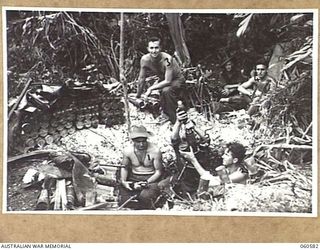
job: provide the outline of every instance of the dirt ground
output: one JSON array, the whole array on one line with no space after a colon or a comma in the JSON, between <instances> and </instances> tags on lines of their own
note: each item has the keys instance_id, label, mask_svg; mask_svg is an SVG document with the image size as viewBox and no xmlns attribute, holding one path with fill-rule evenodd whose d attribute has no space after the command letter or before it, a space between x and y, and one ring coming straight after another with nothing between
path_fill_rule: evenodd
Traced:
<instances>
[{"instance_id":1,"label":"dirt ground","mask_svg":"<svg viewBox=\"0 0 320 250\"><path fill-rule=\"evenodd\" d=\"M312 207L311 203L312 197L312 193L310 185L311 181L311 168L301 168L299 172L300 179L295 177L298 170L289 172L287 179L281 182L271 183L260 183L249 185L231 185L227 187L227 191L224 199L184 201L177 201L171 211L222 211L267 212L287 212L310 213ZM89 153L92 157L92 162L112 164L121 164L122 150L126 144L130 143L127 136L127 129L126 124L106 128L102 125L95 129L92 128L80 130L73 134L61 139L59 145L53 144L47 145L45 149L66 150ZM237 141L241 142L250 149L254 142L254 134L246 123L246 116L244 112L240 111L218 117L210 121L195 111L189 111L189 117L195 121L198 126L207 131L211 139L211 144L216 147L230 141ZM34 185L25 189L22 184L22 180L28 169L33 168L42 171L43 163L48 159L42 158L37 160L27 161L10 165L7 169L7 211L34 211L41 189L41 185ZM171 125L167 123L160 125L156 123L151 114L139 112L131 106L131 124L143 124L155 135L149 139L158 144L163 154L164 161L173 156L173 151L170 145L170 139ZM164 206L161 210L168 210L168 206ZM296 188L301 186L305 189Z\"/></svg>"},{"instance_id":2,"label":"dirt ground","mask_svg":"<svg viewBox=\"0 0 320 250\"><path fill-rule=\"evenodd\" d=\"M37 185L26 188L22 188L22 181L24 176L28 169L32 168L37 169L37 164L40 162L28 162L24 162L17 164L9 165L7 173L7 211L27 211L34 210L36 205L39 194L41 189L41 185Z\"/></svg>"}]
</instances>

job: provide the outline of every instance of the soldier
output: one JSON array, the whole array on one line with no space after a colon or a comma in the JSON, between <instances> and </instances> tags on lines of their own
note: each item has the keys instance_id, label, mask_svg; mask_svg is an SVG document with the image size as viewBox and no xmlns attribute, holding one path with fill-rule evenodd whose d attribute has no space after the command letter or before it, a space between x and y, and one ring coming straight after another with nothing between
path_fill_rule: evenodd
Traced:
<instances>
[{"instance_id":1,"label":"soldier","mask_svg":"<svg viewBox=\"0 0 320 250\"><path fill-rule=\"evenodd\" d=\"M221 92L222 98L217 102L213 102L212 105L212 112L218 114L222 112L227 112L244 108L246 104L240 106L238 102L233 101L232 97L235 96L239 95L238 88L243 81L245 80L242 75L240 70L239 70L235 67L233 62L232 62L230 58L228 61L224 63L224 68L219 77L219 82L221 86L223 88Z\"/></svg>"},{"instance_id":2,"label":"soldier","mask_svg":"<svg viewBox=\"0 0 320 250\"><path fill-rule=\"evenodd\" d=\"M239 94L238 93L237 89L241 83L245 80L242 75L240 70L237 69L231 59L230 59L224 64L224 68L223 70L220 74L219 81L223 88L222 93L223 97L233 96L237 94Z\"/></svg>"},{"instance_id":3,"label":"soldier","mask_svg":"<svg viewBox=\"0 0 320 250\"><path fill-rule=\"evenodd\" d=\"M258 102L261 102L265 96L266 93L276 85L274 79L267 75L267 67L265 63L258 63L255 68L253 75L249 80L241 84L238 88L240 95L233 96L220 99L220 103L222 103L227 107L232 106L238 108L229 110L230 109L221 111L223 112L242 109L248 109L247 113L251 116L257 112L259 106ZM217 113L214 104L213 106L213 112Z\"/></svg>"},{"instance_id":4,"label":"soldier","mask_svg":"<svg viewBox=\"0 0 320 250\"><path fill-rule=\"evenodd\" d=\"M185 79L179 66L175 59L170 55L164 52L161 52L161 42L160 38L156 37L149 38L147 49L149 53L142 56L140 63L140 70L138 82L138 89L136 97L139 98L142 94L147 74L151 72L159 77L159 81L154 84L148 88L144 94L145 96L149 96L153 90L161 90L160 99L160 105L164 114L163 115L166 120L170 120L173 125L176 120L177 98L180 94L181 88L185 81Z\"/></svg>"},{"instance_id":5,"label":"soldier","mask_svg":"<svg viewBox=\"0 0 320 250\"><path fill-rule=\"evenodd\" d=\"M181 156L181 151L187 151L193 148L198 161L210 172L214 173L216 167L221 164L221 159L217 152L216 152L209 147L210 140L201 130L197 128L195 123L189 119L186 111L182 110L177 112L177 119L172 129L171 143L176 155L177 173L171 178L167 178L158 183L162 192L170 194L170 188L173 188L174 191L184 198L188 198L189 195L193 196L195 195L199 185L200 176L196 168L190 162L186 162Z\"/></svg>"},{"instance_id":6,"label":"soldier","mask_svg":"<svg viewBox=\"0 0 320 250\"><path fill-rule=\"evenodd\" d=\"M236 183L246 184L246 182L249 177L249 172L243 161L245 157L246 148L242 144L235 142L228 144L222 156L223 161L222 163L225 167L229 182ZM181 156L190 162L196 169L200 176L206 175L205 179L210 179L209 186L216 186L221 184L222 180L217 176L212 175L199 163L192 150L190 152L180 151Z\"/></svg>"},{"instance_id":7,"label":"soldier","mask_svg":"<svg viewBox=\"0 0 320 250\"><path fill-rule=\"evenodd\" d=\"M258 63L255 68L255 72L253 77L252 77L247 81L243 83L238 87L238 91L245 97L247 97L247 104L250 105L250 106L247 112L250 116L254 114L258 111L258 107L257 103L262 101L262 99L267 92L271 89L275 87L275 81L272 77L268 76L267 65L264 63Z\"/></svg>"},{"instance_id":8,"label":"soldier","mask_svg":"<svg viewBox=\"0 0 320 250\"><path fill-rule=\"evenodd\" d=\"M142 126L132 126L132 130L130 134L133 144L123 150L123 164L125 167L121 169L120 176L121 185L120 188L120 199L119 204L120 206L129 199L135 195L139 202L138 209L153 209L153 202L159 194L159 189L157 184L161 177L163 168L162 163L162 154L157 145L148 141L148 139L152 134L147 131L145 127L141 125Z\"/></svg>"}]
</instances>

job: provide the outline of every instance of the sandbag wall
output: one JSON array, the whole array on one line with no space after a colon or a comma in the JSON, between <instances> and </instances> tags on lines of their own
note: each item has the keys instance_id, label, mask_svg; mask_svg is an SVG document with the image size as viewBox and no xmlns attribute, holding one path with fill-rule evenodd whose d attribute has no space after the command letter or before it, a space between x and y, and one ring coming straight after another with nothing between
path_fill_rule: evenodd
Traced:
<instances>
[{"instance_id":1,"label":"sandbag wall","mask_svg":"<svg viewBox=\"0 0 320 250\"><path fill-rule=\"evenodd\" d=\"M58 143L60 139L74 133L78 130L93 128L97 128L99 124L103 124L107 127L125 123L124 110L124 105L121 97L111 93L104 89L97 87L93 88L65 89L60 95L52 106L47 110L43 110L37 109L32 112L27 111L28 109L22 111L22 115L18 132L15 139L15 143L21 147L22 144L25 151L33 148L43 148L46 144Z\"/></svg>"}]
</instances>

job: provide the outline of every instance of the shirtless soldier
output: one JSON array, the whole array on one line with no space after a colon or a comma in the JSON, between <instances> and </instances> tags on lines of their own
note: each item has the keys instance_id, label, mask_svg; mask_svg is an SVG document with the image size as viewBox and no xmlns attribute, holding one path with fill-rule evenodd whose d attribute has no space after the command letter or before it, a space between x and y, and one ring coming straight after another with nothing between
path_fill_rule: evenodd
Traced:
<instances>
[{"instance_id":1,"label":"shirtless soldier","mask_svg":"<svg viewBox=\"0 0 320 250\"><path fill-rule=\"evenodd\" d=\"M160 180L162 173L162 153L156 145L148 141L147 138L153 134L147 131L145 127L141 125L142 126L132 126L130 137L133 142L133 146L131 145L123 150L123 164L125 167L121 169L120 178L121 183L120 190L120 199L119 204L120 206L130 198L136 195L139 202L137 209L154 209L153 202L159 194L159 189L157 184Z\"/></svg>"},{"instance_id":2,"label":"shirtless soldier","mask_svg":"<svg viewBox=\"0 0 320 250\"><path fill-rule=\"evenodd\" d=\"M153 37L149 39L147 49L149 53L142 56L140 63L140 70L138 82L138 88L136 97L140 98L145 84L145 80L147 75L157 75L160 80L148 88L144 94L145 96L149 96L153 90L161 90L160 101L160 105L164 114L167 115L172 124L176 121L176 117L177 99L180 93L181 88L185 81L185 79L178 64L174 58L170 55L164 52L161 52L161 48L160 39L157 37Z\"/></svg>"}]
</instances>

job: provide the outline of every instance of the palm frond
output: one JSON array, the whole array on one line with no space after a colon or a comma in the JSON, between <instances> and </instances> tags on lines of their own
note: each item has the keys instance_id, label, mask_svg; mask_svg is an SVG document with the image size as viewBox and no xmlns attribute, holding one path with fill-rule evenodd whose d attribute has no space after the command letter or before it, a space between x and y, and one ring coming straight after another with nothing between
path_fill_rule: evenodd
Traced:
<instances>
[{"instance_id":1,"label":"palm frond","mask_svg":"<svg viewBox=\"0 0 320 250\"><path fill-rule=\"evenodd\" d=\"M237 37L239 37L243 35L247 30L250 22L254 14L250 13L252 14L247 15L241 22L239 25L239 28L236 33Z\"/></svg>"}]
</instances>

